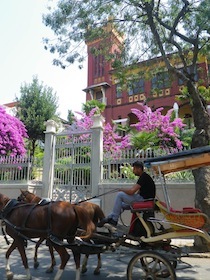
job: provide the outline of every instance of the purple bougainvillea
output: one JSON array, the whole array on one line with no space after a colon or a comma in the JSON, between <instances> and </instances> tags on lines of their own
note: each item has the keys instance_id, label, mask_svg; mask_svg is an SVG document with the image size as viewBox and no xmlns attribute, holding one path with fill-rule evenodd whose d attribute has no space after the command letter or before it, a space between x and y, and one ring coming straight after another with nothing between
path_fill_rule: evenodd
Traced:
<instances>
[{"instance_id":1,"label":"purple bougainvillea","mask_svg":"<svg viewBox=\"0 0 210 280\"><path fill-rule=\"evenodd\" d=\"M0 156L4 156L8 155L13 156L19 155L23 155L26 153L24 139L28 137L26 129L24 125L20 120L15 117L14 117L7 113L6 112L4 108L0 106Z\"/></svg>"},{"instance_id":2,"label":"purple bougainvillea","mask_svg":"<svg viewBox=\"0 0 210 280\"><path fill-rule=\"evenodd\" d=\"M179 149L182 149L182 143L177 132L185 126L180 118L173 119L172 116L173 109L169 110L165 116L161 114L163 108L159 108L154 111L149 107L140 103L139 104L139 109L131 109L132 113L136 115L138 119L137 123L130 126L136 129L136 131L142 131L150 133L155 133L157 139L159 139L158 143L159 147L168 148L166 147L171 147ZM116 156L123 150L131 146L131 135L121 136L114 132L113 127L108 123L104 123L103 140L103 146L104 152L109 152ZM78 129L84 130L88 130L92 127L93 123L92 117L97 109L93 109L88 115L84 113L77 113L82 117L79 119L75 118L74 126L71 127L73 131L75 127Z\"/></svg>"},{"instance_id":3,"label":"purple bougainvillea","mask_svg":"<svg viewBox=\"0 0 210 280\"><path fill-rule=\"evenodd\" d=\"M180 118L177 118L173 119L172 116L173 109L169 110L166 115L162 115L161 113L163 109L164 108L159 108L154 111L152 111L150 107L147 106L140 103L139 104L139 109L131 109L132 113L135 114L138 119L137 123L130 126L137 128L135 129L138 131L144 131L149 133L152 132L156 132L157 136L159 140L159 146L165 148L170 147L172 144L174 148L182 149L182 143L179 138L179 134L177 132L184 128L185 125Z\"/></svg>"}]
</instances>

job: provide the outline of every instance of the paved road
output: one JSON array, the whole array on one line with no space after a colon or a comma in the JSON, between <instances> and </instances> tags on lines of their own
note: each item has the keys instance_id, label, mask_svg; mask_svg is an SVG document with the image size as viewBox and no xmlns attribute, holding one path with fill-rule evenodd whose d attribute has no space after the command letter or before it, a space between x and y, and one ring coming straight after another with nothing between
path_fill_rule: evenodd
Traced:
<instances>
[{"instance_id":1,"label":"paved road","mask_svg":"<svg viewBox=\"0 0 210 280\"><path fill-rule=\"evenodd\" d=\"M114 252L107 252L103 253L102 258L102 267L100 275L93 275L94 267L95 269L97 259L96 255L91 255L89 259L88 266L88 271L81 276L81 280L106 280L104 279L113 280L126 280L126 272L127 266L129 261L136 252L137 251L122 247ZM210 270L210 259L208 253L202 258L197 257L185 258L182 259L192 266L188 266L184 264L179 264L176 271L177 279L180 280L209 280ZM49 264L50 258L48 250L46 246L42 245L39 252L40 267L37 269L33 269L33 262L34 244L30 242L26 250L29 261L29 265L31 269L31 273L33 277L33 280L49 280L54 278L56 272L57 266L53 274L46 274L45 271ZM14 279L24 279L24 270L20 258L19 254L16 249L10 258L11 269L15 275ZM4 256L6 251L7 246L2 238L0 238L0 280L5 280L5 260ZM63 274L62 280L66 280L75 279L75 267L72 255L70 259ZM59 265L60 262L58 257L56 257L57 264ZM185 267L185 269L181 268Z\"/></svg>"}]
</instances>

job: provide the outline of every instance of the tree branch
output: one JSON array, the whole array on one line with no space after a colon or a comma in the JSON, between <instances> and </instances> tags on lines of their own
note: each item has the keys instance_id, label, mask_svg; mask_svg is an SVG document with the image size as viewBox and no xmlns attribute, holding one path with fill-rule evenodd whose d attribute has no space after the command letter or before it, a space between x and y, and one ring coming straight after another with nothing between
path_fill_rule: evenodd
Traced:
<instances>
[{"instance_id":1,"label":"tree branch","mask_svg":"<svg viewBox=\"0 0 210 280\"><path fill-rule=\"evenodd\" d=\"M176 18L174 22L173 26L171 26L162 21L162 20L158 15L158 13L154 13L154 16L158 23L171 32L169 37L169 41L175 35L177 36L186 42L187 42L194 45L196 40L197 39L192 39L188 37L187 37L176 30L176 28L181 18L183 18L185 14L189 12L189 2L185 0L182 1L185 2L185 5L179 13Z\"/></svg>"}]
</instances>

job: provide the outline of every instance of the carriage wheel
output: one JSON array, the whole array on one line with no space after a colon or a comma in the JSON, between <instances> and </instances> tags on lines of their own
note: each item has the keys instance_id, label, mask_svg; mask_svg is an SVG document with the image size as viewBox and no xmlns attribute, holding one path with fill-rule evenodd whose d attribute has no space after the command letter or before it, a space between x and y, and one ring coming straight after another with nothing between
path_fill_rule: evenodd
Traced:
<instances>
[{"instance_id":1,"label":"carriage wheel","mask_svg":"<svg viewBox=\"0 0 210 280\"><path fill-rule=\"evenodd\" d=\"M161 279L164 278L164 279L170 277L170 271L169 271L166 269L162 271L161 275ZM173 269L176 269L177 265L177 261L170 261L170 263ZM142 266L146 269L147 269L145 261L145 259L143 258L140 259ZM168 258L167 261L169 261ZM159 275L158 276L159 278Z\"/></svg>"},{"instance_id":2,"label":"carriage wheel","mask_svg":"<svg viewBox=\"0 0 210 280\"><path fill-rule=\"evenodd\" d=\"M169 261L162 255L159 253L152 251L145 251L135 255L130 261L128 265L127 272L127 280L138 280L136 279L149 280L166 279L176 280L176 275L173 267Z\"/></svg>"}]
</instances>

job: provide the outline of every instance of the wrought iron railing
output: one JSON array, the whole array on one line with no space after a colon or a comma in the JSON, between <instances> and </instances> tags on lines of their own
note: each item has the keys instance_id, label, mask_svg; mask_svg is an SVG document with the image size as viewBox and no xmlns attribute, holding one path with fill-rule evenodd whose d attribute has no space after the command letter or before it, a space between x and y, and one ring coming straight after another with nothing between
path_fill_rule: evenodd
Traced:
<instances>
[{"instance_id":1,"label":"wrought iron railing","mask_svg":"<svg viewBox=\"0 0 210 280\"><path fill-rule=\"evenodd\" d=\"M173 151L168 151L162 149L154 151L150 149L146 150L147 151L136 149L127 149L120 152L114 156L110 153L104 153L102 165L103 169L103 182L118 182L122 183L131 182L136 178L132 172L132 163L137 160L141 160L143 161L148 158L167 154ZM28 157L12 157L6 156L4 157L0 157L0 183L23 182L29 182L35 184L42 184L43 166L43 159ZM76 186L79 185L90 186L90 168L86 166L89 163L84 162L84 158L90 160L87 156L88 152L86 150L86 156L82 157L76 154L76 161L74 158L74 163L73 174L71 169L72 167L71 157L67 156L66 153L68 153L66 149L62 149L58 152L65 153L66 157L57 154L56 156L54 185L60 184L63 186L69 185L70 180L71 184ZM167 176L167 180L176 182L193 181L193 177L191 171L184 171L186 172L181 172ZM58 146L62 143L58 142ZM65 146L69 146L67 142ZM62 160L59 160L60 156Z\"/></svg>"},{"instance_id":2,"label":"wrought iron railing","mask_svg":"<svg viewBox=\"0 0 210 280\"><path fill-rule=\"evenodd\" d=\"M30 181L34 183L37 182L41 182L42 180L43 163L42 159L34 158L28 156L22 157L24 156L1 156L0 159L0 181L1 183L22 182L28 182Z\"/></svg>"},{"instance_id":3,"label":"wrought iron railing","mask_svg":"<svg viewBox=\"0 0 210 280\"><path fill-rule=\"evenodd\" d=\"M161 156L178 152L178 150L170 149L159 149L155 150L149 149L145 150L135 149L126 149L121 151L119 150L117 154L105 153L103 159L103 182L119 182L123 183L130 182L137 178L134 175L132 171L132 164L138 160L143 161L148 158ZM167 181L179 182L188 181L193 181L193 176L191 171L184 171L182 172L178 172L175 174L171 174L166 177ZM146 171L149 172L149 170ZM155 179L158 180L158 178Z\"/></svg>"}]
</instances>

